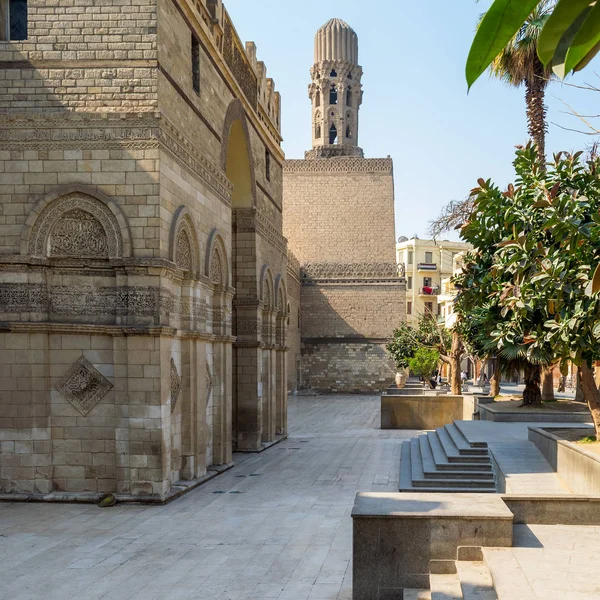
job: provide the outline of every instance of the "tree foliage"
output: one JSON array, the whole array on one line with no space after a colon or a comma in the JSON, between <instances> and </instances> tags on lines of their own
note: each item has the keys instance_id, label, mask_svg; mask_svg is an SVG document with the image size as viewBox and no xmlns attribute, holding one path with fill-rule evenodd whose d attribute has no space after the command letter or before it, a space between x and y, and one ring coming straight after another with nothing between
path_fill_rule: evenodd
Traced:
<instances>
[{"instance_id":1,"label":"tree foliage","mask_svg":"<svg viewBox=\"0 0 600 600\"><path fill-rule=\"evenodd\" d=\"M583 69L600 50L600 4L593 0L561 0L550 2L546 0L495 0L483 18L473 41L467 61L466 76L469 88L493 62L508 44L522 30L530 15L545 5L553 8L553 12L545 22L542 28L537 49L538 57L544 66L551 67L558 76L563 78L569 73Z\"/></svg>"},{"instance_id":2,"label":"tree foliage","mask_svg":"<svg viewBox=\"0 0 600 600\"><path fill-rule=\"evenodd\" d=\"M430 348L419 348L414 355L409 361L410 370L412 374L421 377L426 381L429 381L437 367L440 359L440 354L437 350Z\"/></svg>"}]
</instances>

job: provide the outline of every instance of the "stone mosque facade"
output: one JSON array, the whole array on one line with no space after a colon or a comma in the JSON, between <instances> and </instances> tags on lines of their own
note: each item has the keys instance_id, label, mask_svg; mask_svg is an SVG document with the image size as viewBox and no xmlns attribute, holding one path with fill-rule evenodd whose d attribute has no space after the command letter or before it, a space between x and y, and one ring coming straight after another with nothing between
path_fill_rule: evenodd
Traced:
<instances>
[{"instance_id":1,"label":"stone mosque facade","mask_svg":"<svg viewBox=\"0 0 600 600\"><path fill-rule=\"evenodd\" d=\"M1 0L0 11L0 494L29 499L114 493L121 499L167 499L231 463L233 450L258 451L287 433L286 331L288 326L287 243L282 232L283 153L280 144L280 97L252 43L242 44L222 0L57 0Z\"/></svg>"},{"instance_id":2,"label":"stone mosque facade","mask_svg":"<svg viewBox=\"0 0 600 600\"><path fill-rule=\"evenodd\" d=\"M347 392L370 392L382 390L394 379L394 369L387 356L385 346L397 324L405 318L405 280L396 263L395 246L393 165L390 158L366 159L359 145L359 111L363 98L357 34L341 19L332 19L316 32L309 96L312 104L312 147L302 160L285 160L283 170L284 233L288 240L288 273L291 319L297 319L299 329L290 331L288 362L289 389Z\"/></svg>"}]
</instances>

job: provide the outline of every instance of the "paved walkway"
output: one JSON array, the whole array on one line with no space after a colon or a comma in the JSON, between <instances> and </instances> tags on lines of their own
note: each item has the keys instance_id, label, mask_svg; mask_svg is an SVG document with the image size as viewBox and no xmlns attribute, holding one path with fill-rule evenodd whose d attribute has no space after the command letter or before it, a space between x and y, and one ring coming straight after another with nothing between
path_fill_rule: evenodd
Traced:
<instances>
[{"instance_id":1,"label":"paved walkway","mask_svg":"<svg viewBox=\"0 0 600 600\"><path fill-rule=\"evenodd\" d=\"M351 596L351 509L356 491L398 491L400 441L418 432L379 430L379 397L358 396L293 397L290 401L290 438L259 455L236 455L238 466L166 507L122 506L106 509L82 505L0 503L0 600L67 600L73 598L89 600L178 600L182 599L223 600L349 600Z\"/></svg>"}]
</instances>

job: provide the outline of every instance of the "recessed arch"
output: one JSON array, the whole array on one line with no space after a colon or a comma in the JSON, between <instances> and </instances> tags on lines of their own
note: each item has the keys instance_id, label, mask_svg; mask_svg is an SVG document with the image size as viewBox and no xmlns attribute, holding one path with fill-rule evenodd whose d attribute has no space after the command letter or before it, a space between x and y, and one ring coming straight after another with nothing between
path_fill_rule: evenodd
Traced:
<instances>
[{"instance_id":1,"label":"recessed arch","mask_svg":"<svg viewBox=\"0 0 600 600\"><path fill-rule=\"evenodd\" d=\"M51 254L50 239L56 227L66 215L72 215L75 223L75 215L79 216L88 215L90 223L97 222L101 227L106 237L106 258L118 259L132 256L132 245L131 236L127 220L119 205L110 197L94 188L78 184L74 185L60 186L40 199L28 217L22 231L20 247L21 255L30 256L47 257Z\"/></svg>"},{"instance_id":2,"label":"recessed arch","mask_svg":"<svg viewBox=\"0 0 600 600\"><path fill-rule=\"evenodd\" d=\"M207 247L204 266L204 275L214 283L219 285L216 279L216 270L218 265L221 272L220 285L230 286L230 274L228 258L224 241L222 236L216 227L211 232L208 239Z\"/></svg>"},{"instance_id":3,"label":"recessed arch","mask_svg":"<svg viewBox=\"0 0 600 600\"><path fill-rule=\"evenodd\" d=\"M275 280L275 292L277 300L277 307L281 314L287 314L289 311L289 305L288 301L286 284L284 279L281 274L278 274Z\"/></svg>"},{"instance_id":4,"label":"recessed arch","mask_svg":"<svg viewBox=\"0 0 600 600\"><path fill-rule=\"evenodd\" d=\"M272 307L275 305L275 297L274 292L275 288L273 276L270 267L266 264L264 264L261 270L260 287L260 298L265 306Z\"/></svg>"},{"instance_id":5,"label":"recessed arch","mask_svg":"<svg viewBox=\"0 0 600 600\"><path fill-rule=\"evenodd\" d=\"M251 149L250 135L247 120L242 104L239 99L234 99L230 104L226 113L222 137L221 156L221 166L227 177L234 186L231 200L233 208L252 208L256 203L256 183L253 159Z\"/></svg>"},{"instance_id":6,"label":"recessed arch","mask_svg":"<svg viewBox=\"0 0 600 600\"><path fill-rule=\"evenodd\" d=\"M180 268L191 273L192 277L196 278L199 273L199 248L198 237L191 213L187 207L181 205L174 213L170 232L169 245L169 259Z\"/></svg>"}]
</instances>

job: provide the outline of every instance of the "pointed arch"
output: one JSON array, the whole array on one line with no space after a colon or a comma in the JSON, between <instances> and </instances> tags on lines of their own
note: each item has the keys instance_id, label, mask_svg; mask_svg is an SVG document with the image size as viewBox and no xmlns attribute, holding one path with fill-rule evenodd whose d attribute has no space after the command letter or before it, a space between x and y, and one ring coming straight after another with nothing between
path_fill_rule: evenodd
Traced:
<instances>
[{"instance_id":1,"label":"pointed arch","mask_svg":"<svg viewBox=\"0 0 600 600\"><path fill-rule=\"evenodd\" d=\"M198 238L191 212L183 204L174 213L170 234L169 243L169 259L184 271L190 272L191 276L195 279L199 274L199 247Z\"/></svg>"},{"instance_id":2,"label":"pointed arch","mask_svg":"<svg viewBox=\"0 0 600 600\"><path fill-rule=\"evenodd\" d=\"M271 307L275 306L275 299L274 290L275 288L273 276L270 267L266 264L264 264L261 270L260 287L260 294L259 298L266 306Z\"/></svg>"},{"instance_id":3,"label":"pointed arch","mask_svg":"<svg viewBox=\"0 0 600 600\"><path fill-rule=\"evenodd\" d=\"M87 227L92 234L103 232L106 237L106 258L118 259L132 256L132 246L131 235L127 219L117 202L97 189L83 185L76 184L59 187L42 197L30 213L22 230L20 248L21 255L47 257L52 254L51 237L57 226L67 214L74 225L78 220L81 226L86 224L80 219L87 220ZM88 232L85 227L81 230L82 235Z\"/></svg>"},{"instance_id":4,"label":"pointed arch","mask_svg":"<svg viewBox=\"0 0 600 600\"><path fill-rule=\"evenodd\" d=\"M234 99L230 104L226 113L223 129L220 161L221 167L234 186L232 197L232 205L234 209L242 207L249 208L256 204L256 181L254 163L251 148L251 141L248 124L243 105L239 99Z\"/></svg>"},{"instance_id":5,"label":"pointed arch","mask_svg":"<svg viewBox=\"0 0 600 600\"><path fill-rule=\"evenodd\" d=\"M204 267L204 275L214 283L226 287L230 286L230 273L228 256L223 238L218 229L214 228L211 232L208 239ZM220 276L217 275L220 271Z\"/></svg>"},{"instance_id":6,"label":"pointed arch","mask_svg":"<svg viewBox=\"0 0 600 600\"><path fill-rule=\"evenodd\" d=\"M281 314L284 315L288 313L286 307L289 307L288 300L286 283L284 279L281 274L278 274L275 281L275 292L277 300L277 307Z\"/></svg>"}]
</instances>

